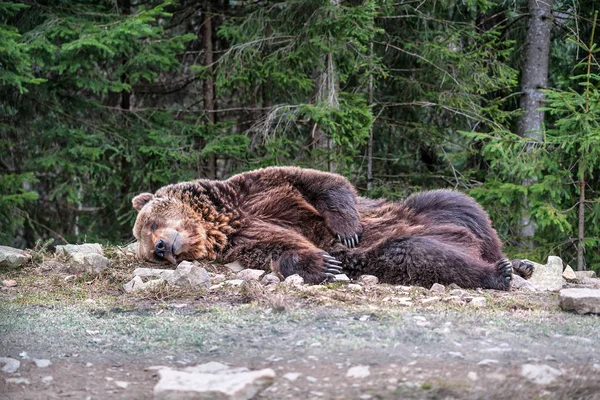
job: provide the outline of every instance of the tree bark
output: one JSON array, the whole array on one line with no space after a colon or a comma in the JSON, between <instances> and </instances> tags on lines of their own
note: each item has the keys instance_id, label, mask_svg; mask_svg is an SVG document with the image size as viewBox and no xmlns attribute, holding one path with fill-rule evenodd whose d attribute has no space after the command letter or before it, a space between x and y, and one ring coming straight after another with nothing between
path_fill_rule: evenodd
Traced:
<instances>
[{"instance_id":1,"label":"tree bark","mask_svg":"<svg viewBox=\"0 0 600 400\"><path fill-rule=\"evenodd\" d=\"M369 194L372 189L373 173L373 125L371 125L367 145L367 191ZM370 62L371 62L369 75L368 94L368 104L372 107L373 101L373 68L372 64L373 60L373 41L371 40L369 44L369 52Z\"/></svg>"},{"instance_id":2,"label":"tree bark","mask_svg":"<svg viewBox=\"0 0 600 400\"><path fill-rule=\"evenodd\" d=\"M554 0L528 0L529 19L525 45L524 65L522 73L521 86L521 107L523 111L518 127L518 134L525 138L531 139L530 149L534 147L536 142L542 142L543 136L544 112L539 110L543 105L545 96L541 89L547 88L550 47L550 36L552 24L552 10ZM522 217L522 226L521 235L529 239L535 235L535 224L531 220L529 214L525 211ZM530 179L522 183L526 186L531 185L534 181ZM525 209L528 203L525 198Z\"/></svg>"}]
</instances>

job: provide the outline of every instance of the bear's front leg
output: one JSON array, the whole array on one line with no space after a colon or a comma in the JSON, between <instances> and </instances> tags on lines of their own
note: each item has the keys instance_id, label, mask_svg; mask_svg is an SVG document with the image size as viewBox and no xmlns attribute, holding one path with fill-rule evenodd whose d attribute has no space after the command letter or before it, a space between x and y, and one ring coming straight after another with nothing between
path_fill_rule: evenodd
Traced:
<instances>
[{"instance_id":1,"label":"bear's front leg","mask_svg":"<svg viewBox=\"0 0 600 400\"><path fill-rule=\"evenodd\" d=\"M237 261L247 268L261 269L267 271L272 270L285 277L296 274L300 275L306 283L317 284L331 279L342 272L342 263L323 250L319 248L298 232L273 224L262 221L253 221L237 232L230 238L230 247L225 256L225 262Z\"/></svg>"}]
</instances>

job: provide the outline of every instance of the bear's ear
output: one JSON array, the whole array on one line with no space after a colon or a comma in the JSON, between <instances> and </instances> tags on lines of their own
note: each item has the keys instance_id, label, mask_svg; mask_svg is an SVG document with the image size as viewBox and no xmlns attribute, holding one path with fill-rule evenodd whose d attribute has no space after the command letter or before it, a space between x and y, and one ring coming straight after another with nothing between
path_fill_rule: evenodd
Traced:
<instances>
[{"instance_id":1,"label":"bear's ear","mask_svg":"<svg viewBox=\"0 0 600 400\"><path fill-rule=\"evenodd\" d=\"M134 208L138 211L140 211L143 207L145 205L154 198L154 195L150 193L142 193L133 198L132 203Z\"/></svg>"}]
</instances>

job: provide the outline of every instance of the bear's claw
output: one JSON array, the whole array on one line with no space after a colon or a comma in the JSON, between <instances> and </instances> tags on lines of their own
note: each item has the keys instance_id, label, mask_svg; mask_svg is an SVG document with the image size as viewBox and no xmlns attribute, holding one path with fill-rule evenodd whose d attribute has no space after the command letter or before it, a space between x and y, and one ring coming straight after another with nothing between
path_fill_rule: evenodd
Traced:
<instances>
[{"instance_id":1,"label":"bear's claw","mask_svg":"<svg viewBox=\"0 0 600 400\"><path fill-rule=\"evenodd\" d=\"M503 283L507 285L507 286L510 285L511 279L512 281L513 266L510 260L506 259L502 259L496 263L496 267L497 269L500 273L502 277Z\"/></svg>"},{"instance_id":2,"label":"bear's claw","mask_svg":"<svg viewBox=\"0 0 600 400\"><path fill-rule=\"evenodd\" d=\"M534 264L530 260L524 259L518 259L512 261L512 265L515 273L519 275L525 279L529 279L532 275L534 271Z\"/></svg>"},{"instance_id":3,"label":"bear's claw","mask_svg":"<svg viewBox=\"0 0 600 400\"><path fill-rule=\"evenodd\" d=\"M358 234L353 235L353 236L346 237L342 237L342 236L338 234L337 237L338 241L343 244L347 247L350 248L354 248L359 242L359 238Z\"/></svg>"},{"instance_id":4,"label":"bear's claw","mask_svg":"<svg viewBox=\"0 0 600 400\"><path fill-rule=\"evenodd\" d=\"M327 253L325 251L323 254L324 264L324 268L326 276L333 275L331 276L342 273L342 262L336 259Z\"/></svg>"}]
</instances>

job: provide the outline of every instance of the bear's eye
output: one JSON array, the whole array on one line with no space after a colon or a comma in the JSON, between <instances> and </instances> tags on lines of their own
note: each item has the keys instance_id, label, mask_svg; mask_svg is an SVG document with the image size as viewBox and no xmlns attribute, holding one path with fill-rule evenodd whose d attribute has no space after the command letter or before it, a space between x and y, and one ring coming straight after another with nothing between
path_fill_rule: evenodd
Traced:
<instances>
[{"instance_id":1,"label":"bear's eye","mask_svg":"<svg viewBox=\"0 0 600 400\"><path fill-rule=\"evenodd\" d=\"M154 222L151 226L151 231L155 231L158 227L159 226L155 223Z\"/></svg>"}]
</instances>

